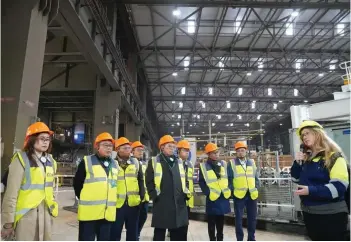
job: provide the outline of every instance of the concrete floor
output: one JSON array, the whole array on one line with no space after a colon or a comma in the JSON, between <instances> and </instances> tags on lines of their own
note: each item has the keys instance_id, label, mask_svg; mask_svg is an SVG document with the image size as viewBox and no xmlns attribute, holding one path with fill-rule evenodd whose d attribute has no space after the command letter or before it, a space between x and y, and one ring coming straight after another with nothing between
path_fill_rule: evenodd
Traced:
<instances>
[{"instance_id":1,"label":"concrete floor","mask_svg":"<svg viewBox=\"0 0 351 242\"><path fill-rule=\"evenodd\" d=\"M60 206L59 215L54 221L54 229L53 240L57 241L68 240L77 240L78 236L78 229L77 214L63 209L63 207L68 206L72 206L74 203L74 198L73 191L60 191L57 197ZM257 230L256 233L256 239L260 241L301 241L305 240L305 236L294 234L287 234ZM206 222L195 221L191 220L190 222L188 238L189 241L208 241L207 226ZM153 236L153 229L151 226L151 214L149 214L148 219L143 229L141 237L141 241L151 241ZM224 229L224 240L229 241L237 240L235 238L234 226L228 226L226 225ZM125 232L122 237L122 240L125 240Z\"/></svg>"}]
</instances>

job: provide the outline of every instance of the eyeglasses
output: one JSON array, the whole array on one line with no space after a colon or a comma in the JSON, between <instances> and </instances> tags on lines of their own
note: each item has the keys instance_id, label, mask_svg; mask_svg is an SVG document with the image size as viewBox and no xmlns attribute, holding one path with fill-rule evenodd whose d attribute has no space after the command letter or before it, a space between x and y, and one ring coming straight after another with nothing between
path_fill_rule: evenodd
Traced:
<instances>
[{"instance_id":1,"label":"eyeglasses","mask_svg":"<svg viewBox=\"0 0 351 242\"><path fill-rule=\"evenodd\" d=\"M114 146L110 144L101 144L101 146L107 149L113 149Z\"/></svg>"},{"instance_id":2,"label":"eyeglasses","mask_svg":"<svg viewBox=\"0 0 351 242\"><path fill-rule=\"evenodd\" d=\"M135 151L138 152L144 152L144 149L142 148L136 148Z\"/></svg>"},{"instance_id":3,"label":"eyeglasses","mask_svg":"<svg viewBox=\"0 0 351 242\"><path fill-rule=\"evenodd\" d=\"M47 142L51 142L52 139L51 138L39 137L38 136L38 140L44 143Z\"/></svg>"},{"instance_id":4,"label":"eyeglasses","mask_svg":"<svg viewBox=\"0 0 351 242\"><path fill-rule=\"evenodd\" d=\"M176 145L168 144L167 145L166 143L165 148L172 149L176 149L177 148Z\"/></svg>"},{"instance_id":5,"label":"eyeglasses","mask_svg":"<svg viewBox=\"0 0 351 242\"><path fill-rule=\"evenodd\" d=\"M118 149L126 151L133 149L129 146L125 146L127 147L121 147Z\"/></svg>"}]
</instances>

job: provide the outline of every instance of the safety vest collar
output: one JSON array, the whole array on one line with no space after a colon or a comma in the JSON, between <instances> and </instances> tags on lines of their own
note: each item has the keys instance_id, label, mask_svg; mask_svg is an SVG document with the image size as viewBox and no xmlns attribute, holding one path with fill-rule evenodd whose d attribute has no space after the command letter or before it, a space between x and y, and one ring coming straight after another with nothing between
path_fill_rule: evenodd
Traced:
<instances>
[{"instance_id":1,"label":"safety vest collar","mask_svg":"<svg viewBox=\"0 0 351 242\"><path fill-rule=\"evenodd\" d=\"M246 159L246 166L252 166L253 164L252 165L252 160L250 159ZM235 165L241 165L241 162L239 158L236 158L235 161Z\"/></svg>"}]
</instances>

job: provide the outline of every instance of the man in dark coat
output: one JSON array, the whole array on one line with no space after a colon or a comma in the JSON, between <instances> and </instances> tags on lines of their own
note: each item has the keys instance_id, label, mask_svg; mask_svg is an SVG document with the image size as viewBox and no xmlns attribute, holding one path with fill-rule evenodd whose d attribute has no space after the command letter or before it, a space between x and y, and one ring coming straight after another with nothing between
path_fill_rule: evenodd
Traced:
<instances>
[{"instance_id":1,"label":"man in dark coat","mask_svg":"<svg viewBox=\"0 0 351 242\"><path fill-rule=\"evenodd\" d=\"M153 202L153 214L151 227L154 227L154 241L165 241L166 228L170 231L170 241L186 241L187 239L188 213L186 204L187 196L182 185L181 174L184 175L183 165L174 154L176 147L174 139L169 135L165 135L160 139L159 146L161 153L149 161L146 173L146 184L149 195Z\"/></svg>"}]
</instances>

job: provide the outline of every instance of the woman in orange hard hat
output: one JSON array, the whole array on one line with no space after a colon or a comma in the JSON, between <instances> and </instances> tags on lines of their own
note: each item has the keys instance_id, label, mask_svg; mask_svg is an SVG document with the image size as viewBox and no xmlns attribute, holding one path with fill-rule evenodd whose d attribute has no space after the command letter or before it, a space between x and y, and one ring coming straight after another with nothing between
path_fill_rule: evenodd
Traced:
<instances>
[{"instance_id":1,"label":"woman in orange hard hat","mask_svg":"<svg viewBox=\"0 0 351 242\"><path fill-rule=\"evenodd\" d=\"M230 194L230 190L228 189L227 166L225 161L219 160L219 150L216 144L212 143L208 143L205 147L205 152L208 156L208 160L200 164L199 183L201 190L205 194L206 198L206 212L208 224L208 232L210 241L223 241L224 233L223 235L224 219L224 215L231 212L229 200Z\"/></svg>"},{"instance_id":2,"label":"woman in orange hard hat","mask_svg":"<svg viewBox=\"0 0 351 242\"><path fill-rule=\"evenodd\" d=\"M93 241L96 239L99 241L105 241L109 240L110 233L112 225L116 218L117 181L118 169L116 162L111 157L114 146L114 140L109 133L104 132L98 135L95 140L94 145L96 152L95 154L84 157L82 162L80 162L74 179L74 189L76 197L79 199L78 211L79 229L78 241Z\"/></svg>"},{"instance_id":3,"label":"woman in orange hard hat","mask_svg":"<svg viewBox=\"0 0 351 242\"><path fill-rule=\"evenodd\" d=\"M54 201L53 186L56 169L56 162L49 153L51 149L52 132L47 125L41 122L36 122L28 127L26 134L24 147L22 151L15 153L10 163L6 190L2 205L2 224L4 224L2 230L2 238L9 239L9 237L15 235L16 240L23 240L36 241L51 240L52 232L52 218L58 216L58 204Z\"/></svg>"},{"instance_id":4,"label":"woman in orange hard hat","mask_svg":"<svg viewBox=\"0 0 351 242\"><path fill-rule=\"evenodd\" d=\"M123 227L125 224L126 232L126 241L136 241L138 234L138 224L140 207L141 201L143 201L145 195L145 191L143 173L138 160L134 157L131 156L131 145L129 140L124 137L120 137L115 144L115 148L117 152L117 156L116 157L119 168L117 187L117 202L116 206L117 210L117 217L116 221L113 225L110 235L110 241L120 241L121 239Z\"/></svg>"},{"instance_id":5,"label":"woman in orange hard hat","mask_svg":"<svg viewBox=\"0 0 351 242\"><path fill-rule=\"evenodd\" d=\"M159 142L160 154L150 160L149 160L146 172L146 184L149 196L153 201L153 213L151 226L155 228L153 240L156 241L164 241L165 239L167 228L170 232L170 241L187 241L188 214L186 204L188 190L186 187L185 175L183 162L175 156L174 152L176 148L176 143L171 135L164 135Z\"/></svg>"},{"instance_id":6,"label":"woman in orange hard hat","mask_svg":"<svg viewBox=\"0 0 351 242\"><path fill-rule=\"evenodd\" d=\"M236 237L238 241L242 241L244 239L244 235L242 226L242 222L244 210L246 206L247 215L247 219L248 241L255 241L256 218L257 216L257 203L259 182L257 170L255 164L253 160L247 158L247 146L245 142L239 141L234 146L236 153L237 158L229 162L228 168L228 172L229 186L233 195L234 199L235 221L235 227Z\"/></svg>"}]
</instances>

